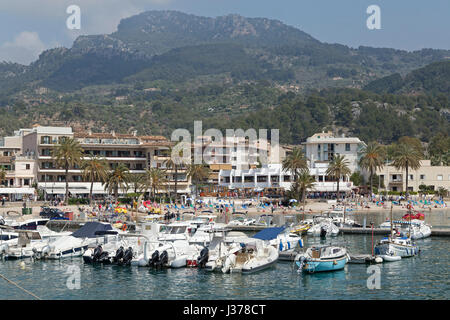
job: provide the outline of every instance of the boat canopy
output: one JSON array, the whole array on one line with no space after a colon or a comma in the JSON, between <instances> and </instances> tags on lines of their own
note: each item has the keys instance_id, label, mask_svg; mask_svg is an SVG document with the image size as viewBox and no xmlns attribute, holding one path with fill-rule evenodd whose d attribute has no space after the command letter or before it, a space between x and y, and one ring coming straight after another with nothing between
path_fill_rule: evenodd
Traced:
<instances>
[{"instance_id":1,"label":"boat canopy","mask_svg":"<svg viewBox=\"0 0 450 320\"><path fill-rule=\"evenodd\" d=\"M117 234L118 232L113 230L112 226L110 224L106 224L98 222L88 222L78 230L72 234L73 237L82 238L94 238L98 236L109 234Z\"/></svg>"},{"instance_id":2,"label":"boat canopy","mask_svg":"<svg viewBox=\"0 0 450 320\"><path fill-rule=\"evenodd\" d=\"M270 227L272 228L267 228L262 230L254 235L253 238L264 240L271 240L276 238L280 233L284 231L285 227Z\"/></svg>"}]
</instances>

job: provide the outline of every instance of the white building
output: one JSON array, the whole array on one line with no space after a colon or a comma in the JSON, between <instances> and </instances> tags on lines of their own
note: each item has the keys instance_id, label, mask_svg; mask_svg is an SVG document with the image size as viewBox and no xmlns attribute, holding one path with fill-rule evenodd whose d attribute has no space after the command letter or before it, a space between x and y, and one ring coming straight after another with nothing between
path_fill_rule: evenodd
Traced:
<instances>
[{"instance_id":1,"label":"white building","mask_svg":"<svg viewBox=\"0 0 450 320\"><path fill-rule=\"evenodd\" d=\"M349 167L352 173L359 170L358 161L358 152L365 144L360 139L353 137L336 137L330 132L322 132L309 137L303 145L308 164L310 175L314 176L316 181L313 192L335 192L337 188L337 181L326 174L330 161L337 155L343 155L349 162ZM255 168L244 170L220 170L219 177L219 185L231 189L242 189L251 188L260 190L266 188L281 188L287 191L291 186L293 177L291 172L282 171L282 165L278 163L276 164L269 164L260 168ZM348 176L344 176L340 178L339 187L340 191L349 192L354 187Z\"/></svg>"}]
</instances>

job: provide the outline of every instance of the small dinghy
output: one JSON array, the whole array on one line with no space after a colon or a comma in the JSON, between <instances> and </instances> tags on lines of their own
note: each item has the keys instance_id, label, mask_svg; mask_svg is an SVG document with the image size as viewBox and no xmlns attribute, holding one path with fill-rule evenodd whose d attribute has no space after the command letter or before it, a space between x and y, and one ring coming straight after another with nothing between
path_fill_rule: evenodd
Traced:
<instances>
[{"instance_id":1,"label":"small dinghy","mask_svg":"<svg viewBox=\"0 0 450 320\"><path fill-rule=\"evenodd\" d=\"M383 255L378 255L384 260L382 261L388 262L392 262L401 260L401 256L390 254L385 254Z\"/></svg>"}]
</instances>

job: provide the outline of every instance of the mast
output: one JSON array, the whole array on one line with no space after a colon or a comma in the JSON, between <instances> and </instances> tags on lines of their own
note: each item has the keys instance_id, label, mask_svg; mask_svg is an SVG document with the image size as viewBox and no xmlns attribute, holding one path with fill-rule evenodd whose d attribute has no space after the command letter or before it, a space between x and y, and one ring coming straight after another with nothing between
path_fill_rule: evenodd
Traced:
<instances>
[{"instance_id":1,"label":"mast","mask_svg":"<svg viewBox=\"0 0 450 320\"><path fill-rule=\"evenodd\" d=\"M391 200L390 218L391 225L390 232L390 237L392 240L393 230L393 214L392 216L393 204Z\"/></svg>"}]
</instances>

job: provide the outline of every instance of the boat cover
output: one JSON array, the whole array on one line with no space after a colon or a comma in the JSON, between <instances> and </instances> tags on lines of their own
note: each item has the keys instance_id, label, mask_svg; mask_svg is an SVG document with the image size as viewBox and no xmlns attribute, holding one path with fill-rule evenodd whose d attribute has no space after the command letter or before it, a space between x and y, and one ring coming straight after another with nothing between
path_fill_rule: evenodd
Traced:
<instances>
[{"instance_id":1,"label":"boat cover","mask_svg":"<svg viewBox=\"0 0 450 320\"><path fill-rule=\"evenodd\" d=\"M71 235L78 238L94 238L101 235L110 234L117 234L117 231L114 231L111 225L98 222L88 222L78 230Z\"/></svg>"},{"instance_id":2,"label":"boat cover","mask_svg":"<svg viewBox=\"0 0 450 320\"><path fill-rule=\"evenodd\" d=\"M276 238L285 228L286 227L270 227L272 228L267 228L262 230L254 235L253 238L255 238L263 240L271 240Z\"/></svg>"}]
</instances>

